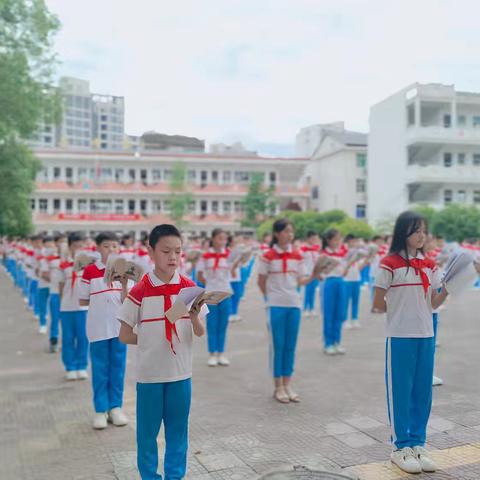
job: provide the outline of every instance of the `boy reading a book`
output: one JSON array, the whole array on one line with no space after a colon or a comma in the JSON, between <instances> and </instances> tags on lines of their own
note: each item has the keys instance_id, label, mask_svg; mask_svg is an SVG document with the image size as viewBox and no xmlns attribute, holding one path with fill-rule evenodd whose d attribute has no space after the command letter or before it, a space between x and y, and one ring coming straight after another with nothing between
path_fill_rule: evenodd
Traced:
<instances>
[{"instance_id":1,"label":"boy reading a book","mask_svg":"<svg viewBox=\"0 0 480 480\"><path fill-rule=\"evenodd\" d=\"M164 315L173 304L176 297L183 288L195 286L194 282L178 273L182 249L181 234L174 225L163 224L157 226L150 232L148 250L155 267L128 293L118 315L121 325L119 339L124 343L137 345L137 464L142 479L162 479L158 471L158 454L157 437L163 421L166 444L164 462L165 479L180 479L185 476L187 459L188 437L188 424L191 396L192 352L192 335L201 336L205 333L204 318L208 309L200 302L191 307L188 314L172 323ZM137 327L137 334L132 330Z\"/></svg>"}]
</instances>

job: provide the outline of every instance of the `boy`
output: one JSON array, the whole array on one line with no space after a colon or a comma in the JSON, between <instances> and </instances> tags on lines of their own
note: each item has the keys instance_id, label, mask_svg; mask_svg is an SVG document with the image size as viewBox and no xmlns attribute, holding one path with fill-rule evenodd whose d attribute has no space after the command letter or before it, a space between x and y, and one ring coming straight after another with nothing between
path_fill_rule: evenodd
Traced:
<instances>
[{"instance_id":1,"label":"boy","mask_svg":"<svg viewBox=\"0 0 480 480\"><path fill-rule=\"evenodd\" d=\"M111 421L115 426L125 426L129 421L122 411L124 381L126 361L126 345L120 342L118 338L120 327L117 316L120 307L128 292L128 286L133 286L133 282L128 283L127 278L107 284L104 279L106 264L111 253L118 253L119 249L118 238L114 232L101 233L95 238L96 248L102 258L94 264L88 265L84 270L80 284L80 305L89 307L87 318L87 336L90 343L90 352L92 376L93 400L95 412L93 423L93 429L103 429L107 427L107 421Z\"/></svg>"},{"instance_id":2,"label":"boy","mask_svg":"<svg viewBox=\"0 0 480 480\"><path fill-rule=\"evenodd\" d=\"M49 279L46 274L48 271L48 267L47 256L49 256L54 248L53 238L49 236L43 237L43 246L38 253L36 259L38 282L37 296L39 317L40 326L39 329L39 333L43 334L47 334L47 305L50 291L49 290Z\"/></svg>"},{"instance_id":3,"label":"boy","mask_svg":"<svg viewBox=\"0 0 480 480\"><path fill-rule=\"evenodd\" d=\"M76 253L84 247L85 242L85 238L81 233L75 232L68 235L68 245L69 249L68 258L61 262L59 266L60 271L59 276L59 291L61 300L60 305L60 314L62 329L62 358L66 371L66 379L71 380L84 379L88 378L87 370L88 360L88 342L86 334L86 314L87 307L80 306L79 301L79 273L74 271L74 258Z\"/></svg>"},{"instance_id":4,"label":"boy","mask_svg":"<svg viewBox=\"0 0 480 480\"><path fill-rule=\"evenodd\" d=\"M175 301L175 297L183 288L194 286L194 282L178 274L182 248L181 234L175 226L164 224L155 227L149 235L148 244L149 255L154 263L154 269L145 275L141 281L133 287L122 305L118 318L121 322L119 339L125 344L137 344L137 458L138 468L142 479L162 479L158 472L158 453L157 438L162 421L164 423L166 444L164 467L166 479L180 479L185 476L188 444L188 421L191 397L192 353L192 332L199 337L205 334L204 318L207 308L199 306L190 310L189 315L180 319L173 326L165 317L165 313ZM138 334L132 330L136 325Z\"/></svg>"}]
</instances>

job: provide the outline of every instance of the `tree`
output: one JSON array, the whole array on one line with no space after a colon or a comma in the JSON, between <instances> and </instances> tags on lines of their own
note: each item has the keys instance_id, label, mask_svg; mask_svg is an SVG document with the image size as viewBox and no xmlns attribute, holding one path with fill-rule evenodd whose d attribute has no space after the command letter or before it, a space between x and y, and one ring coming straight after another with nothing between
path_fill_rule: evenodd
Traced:
<instances>
[{"instance_id":1,"label":"tree","mask_svg":"<svg viewBox=\"0 0 480 480\"><path fill-rule=\"evenodd\" d=\"M466 239L471 239L480 237L480 210L473 206L466 206L453 204L448 206L443 209L436 212L432 221L431 230L434 235L442 235L447 241L462 241Z\"/></svg>"},{"instance_id":2,"label":"tree","mask_svg":"<svg viewBox=\"0 0 480 480\"><path fill-rule=\"evenodd\" d=\"M188 211L189 205L192 200L192 195L186 189L186 168L181 162L177 162L174 167L170 183L171 196L170 203L170 217L177 226L181 226L185 225L184 217Z\"/></svg>"},{"instance_id":3,"label":"tree","mask_svg":"<svg viewBox=\"0 0 480 480\"><path fill-rule=\"evenodd\" d=\"M274 192L275 190L273 186L266 188L264 185L264 175L260 173L254 173L251 177L248 193L242 202L245 210L245 215L242 221L243 226L256 228L265 218L273 215L274 214L276 202L274 198Z\"/></svg>"},{"instance_id":4,"label":"tree","mask_svg":"<svg viewBox=\"0 0 480 480\"><path fill-rule=\"evenodd\" d=\"M346 218L341 222L335 223L331 225L331 228L335 228L339 230L342 235L352 234L357 237L364 238L370 238L374 235L374 231L367 223L363 221L350 218Z\"/></svg>"},{"instance_id":5,"label":"tree","mask_svg":"<svg viewBox=\"0 0 480 480\"><path fill-rule=\"evenodd\" d=\"M0 234L25 235L32 230L30 207L30 197L34 187L34 176L40 165L18 138L27 138L35 132L40 121L55 122L59 116L59 97L52 85L52 75L56 62L51 48L53 36L60 26L57 18L49 12L43 0L0 0L0 174L2 186L0 193Z\"/></svg>"}]
</instances>

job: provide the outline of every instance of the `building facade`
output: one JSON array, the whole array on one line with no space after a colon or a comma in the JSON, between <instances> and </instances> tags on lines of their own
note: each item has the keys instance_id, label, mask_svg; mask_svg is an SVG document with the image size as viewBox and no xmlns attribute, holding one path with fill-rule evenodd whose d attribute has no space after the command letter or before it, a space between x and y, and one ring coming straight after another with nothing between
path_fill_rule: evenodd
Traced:
<instances>
[{"instance_id":1,"label":"building facade","mask_svg":"<svg viewBox=\"0 0 480 480\"><path fill-rule=\"evenodd\" d=\"M456 91L454 85L428 84L415 83L372 107L370 113L370 130L368 151L369 165L368 190L369 206L368 220L373 224L393 218L401 211L419 205L428 205L439 209L451 203L480 205L480 94Z\"/></svg>"},{"instance_id":2,"label":"building facade","mask_svg":"<svg viewBox=\"0 0 480 480\"><path fill-rule=\"evenodd\" d=\"M303 128L297 133L295 141L295 155L298 157L311 157L317 148L321 141L325 132L328 131L338 131L340 132L345 130L345 126L343 121L324 124L319 124L308 126Z\"/></svg>"},{"instance_id":3,"label":"building facade","mask_svg":"<svg viewBox=\"0 0 480 480\"><path fill-rule=\"evenodd\" d=\"M126 231L133 232L138 236L150 230L155 224L172 221L169 217L172 199L175 194L170 186L172 177L178 165L182 165L186 174L185 190L191 194L191 199L185 219L187 223L185 229L192 234L207 235L215 228L220 227L228 231L243 231L240 222L243 216L243 200L247 193L250 180L254 173L262 173L265 186L273 186L278 203L277 211L293 206L302 210L309 208L309 188L304 183L304 172L309 160L304 158L282 158L217 156L210 154L161 153L157 152L106 152L63 150L59 149L45 150L39 149L35 151L43 166L37 177L37 187L31 201L36 231L54 232L79 230L91 234L101 230Z\"/></svg>"},{"instance_id":4,"label":"building facade","mask_svg":"<svg viewBox=\"0 0 480 480\"><path fill-rule=\"evenodd\" d=\"M329 129L324 127L322 135L318 144L305 171L306 183L310 187L311 209L321 212L336 209L341 209L353 218L366 220L367 211L367 134L336 128Z\"/></svg>"}]
</instances>

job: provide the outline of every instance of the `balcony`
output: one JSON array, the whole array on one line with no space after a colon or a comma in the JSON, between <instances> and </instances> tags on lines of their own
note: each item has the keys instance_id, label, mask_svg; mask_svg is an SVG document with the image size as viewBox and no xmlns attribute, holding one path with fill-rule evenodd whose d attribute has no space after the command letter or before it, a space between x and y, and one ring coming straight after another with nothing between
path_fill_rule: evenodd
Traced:
<instances>
[{"instance_id":1,"label":"balcony","mask_svg":"<svg viewBox=\"0 0 480 480\"><path fill-rule=\"evenodd\" d=\"M446 167L439 165L431 165L427 166L415 165L408 165L406 172L406 177L405 179L407 184L421 183L448 184L476 184L480 183L480 166L466 165L451 167Z\"/></svg>"},{"instance_id":2,"label":"balcony","mask_svg":"<svg viewBox=\"0 0 480 480\"><path fill-rule=\"evenodd\" d=\"M476 145L480 145L480 128L465 128L461 127L453 128L447 128L439 126L430 126L422 127L408 126L406 133L407 146L418 143L443 144Z\"/></svg>"}]
</instances>

